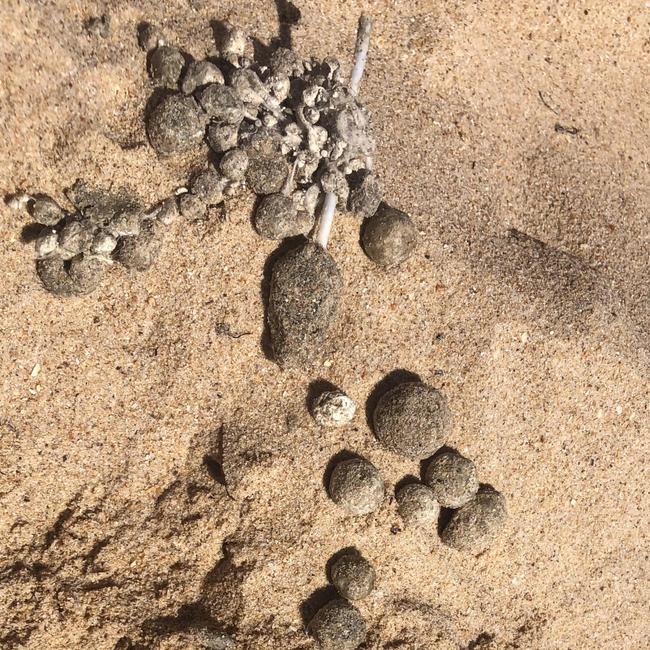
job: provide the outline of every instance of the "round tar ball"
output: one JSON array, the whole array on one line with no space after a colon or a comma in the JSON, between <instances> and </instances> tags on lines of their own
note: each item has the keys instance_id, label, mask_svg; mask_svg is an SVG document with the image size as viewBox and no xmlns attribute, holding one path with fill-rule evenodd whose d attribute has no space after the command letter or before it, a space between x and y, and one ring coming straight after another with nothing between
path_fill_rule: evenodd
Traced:
<instances>
[{"instance_id":1,"label":"round tar ball","mask_svg":"<svg viewBox=\"0 0 650 650\"><path fill-rule=\"evenodd\" d=\"M380 266L388 268L396 266L408 258L412 253L416 246L418 235L417 229L407 214L384 203L381 203L375 214L364 222L361 239L364 250L370 259Z\"/></svg>"},{"instance_id":2,"label":"round tar ball","mask_svg":"<svg viewBox=\"0 0 650 650\"><path fill-rule=\"evenodd\" d=\"M69 276L72 281L75 293L79 295L89 294L99 286L106 273L107 263L95 257L83 253L76 256L70 261L69 270Z\"/></svg>"},{"instance_id":3,"label":"round tar ball","mask_svg":"<svg viewBox=\"0 0 650 650\"><path fill-rule=\"evenodd\" d=\"M380 506L384 498L384 483L376 467L366 460L359 458L339 462L333 470L329 483L329 493L333 501L352 515L364 515L374 511Z\"/></svg>"},{"instance_id":4,"label":"round tar ball","mask_svg":"<svg viewBox=\"0 0 650 650\"><path fill-rule=\"evenodd\" d=\"M451 427L451 413L448 407L446 398L437 390L421 382L406 382L395 387L381 396L373 412L373 422L375 433L380 441L390 450L411 458L420 459L430 456L444 444Z\"/></svg>"},{"instance_id":5,"label":"round tar ball","mask_svg":"<svg viewBox=\"0 0 650 650\"><path fill-rule=\"evenodd\" d=\"M439 503L443 506L449 508L459 508L472 499L479 489L479 483L475 463L455 452L445 452L434 457L428 467L425 474L425 482L433 491Z\"/></svg>"},{"instance_id":6,"label":"round tar ball","mask_svg":"<svg viewBox=\"0 0 650 650\"><path fill-rule=\"evenodd\" d=\"M407 526L428 526L436 523L440 513L440 506L432 490L427 486L420 484L408 484L396 492L396 500L398 504L398 511Z\"/></svg>"},{"instance_id":7,"label":"round tar ball","mask_svg":"<svg viewBox=\"0 0 650 650\"><path fill-rule=\"evenodd\" d=\"M326 604L318 611L309 624L309 630L321 650L355 650L366 638L366 624L358 609L345 600L341 599L335 599Z\"/></svg>"},{"instance_id":8,"label":"round tar ball","mask_svg":"<svg viewBox=\"0 0 650 650\"><path fill-rule=\"evenodd\" d=\"M255 227L258 233L266 238L277 240L309 232L313 226L314 218L305 212L298 212L292 198L281 193L266 195L261 199L255 213Z\"/></svg>"},{"instance_id":9,"label":"round tar ball","mask_svg":"<svg viewBox=\"0 0 650 650\"><path fill-rule=\"evenodd\" d=\"M374 588L376 578L376 574L372 565L357 552L350 551L338 558L333 564L331 568L331 578L333 584L341 596L349 600L360 600L366 598Z\"/></svg>"},{"instance_id":10,"label":"round tar ball","mask_svg":"<svg viewBox=\"0 0 650 650\"><path fill-rule=\"evenodd\" d=\"M356 405L353 400L342 391L325 391L316 397L311 406L311 412L316 422L322 426L342 426L348 424L354 417L356 410Z\"/></svg>"},{"instance_id":11,"label":"round tar ball","mask_svg":"<svg viewBox=\"0 0 650 650\"><path fill-rule=\"evenodd\" d=\"M196 147L201 144L205 133L205 119L199 107L193 98L177 94L166 96L152 111L147 118L146 129L151 145L159 154L168 155L187 151Z\"/></svg>"},{"instance_id":12,"label":"round tar ball","mask_svg":"<svg viewBox=\"0 0 650 650\"><path fill-rule=\"evenodd\" d=\"M151 54L149 64L150 74L154 82L158 85L167 88L173 89L177 87L182 72L185 65L185 59L179 50L175 48L163 45L156 48Z\"/></svg>"},{"instance_id":13,"label":"round tar ball","mask_svg":"<svg viewBox=\"0 0 650 650\"><path fill-rule=\"evenodd\" d=\"M243 149L233 149L225 153L220 163L220 170L225 177L231 180L236 181L243 180L248 166L248 155Z\"/></svg>"},{"instance_id":14,"label":"round tar ball","mask_svg":"<svg viewBox=\"0 0 650 650\"><path fill-rule=\"evenodd\" d=\"M455 511L442 533L441 538L444 543L457 550L473 553L479 553L487 549L504 527L507 517L505 499L502 494L492 488L486 488L480 490L471 500L459 509Z\"/></svg>"}]
</instances>

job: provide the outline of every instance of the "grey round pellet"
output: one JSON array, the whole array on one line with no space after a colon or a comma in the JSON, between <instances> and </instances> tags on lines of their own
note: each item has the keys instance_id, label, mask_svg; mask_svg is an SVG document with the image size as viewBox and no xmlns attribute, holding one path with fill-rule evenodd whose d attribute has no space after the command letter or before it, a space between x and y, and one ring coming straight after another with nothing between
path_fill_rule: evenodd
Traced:
<instances>
[{"instance_id":1,"label":"grey round pellet","mask_svg":"<svg viewBox=\"0 0 650 650\"><path fill-rule=\"evenodd\" d=\"M265 196L261 199L255 213L255 227L259 234L269 239L277 240L309 232L314 225L314 218L305 212L297 210L291 197L277 193Z\"/></svg>"},{"instance_id":2,"label":"grey round pellet","mask_svg":"<svg viewBox=\"0 0 650 650\"><path fill-rule=\"evenodd\" d=\"M47 226L54 226L65 216L63 211L55 201L49 197L45 196L35 198L31 207L31 215L36 222Z\"/></svg>"},{"instance_id":3,"label":"grey round pellet","mask_svg":"<svg viewBox=\"0 0 650 650\"><path fill-rule=\"evenodd\" d=\"M479 489L479 483L475 463L455 452L445 452L434 457L425 472L425 482L433 491L438 501L442 506L450 508L459 508L472 499Z\"/></svg>"},{"instance_id":4,"label":"grey round pellet","mask_svg":"<svg viewBox=\"0 0 650 650\"><path fill-rule=\"evenodd\" d=\"M220 153L231 149L237 145L238 137L238 130L239 126L236 124L213 123L208 126L207 135L207 141L211 149L216 152Z\"/></svg>"},{"instance_id":5,"label":"grey round pellet","mask_svg":"<svg viewBox=\"0 0 650 650\"><path fill-rule=\"evenodd\" d=\"M121 238L114 254L116 259L123 265L128 268L143 271L150 268L158 254L162 244L162 225L158 222L154 220L150 220L143 223L140 233L134 236L126 237Z\"/></svg>"},{"instance_id":6,"label":"grey round pellet","mask_svg":"<svg viewBox=\"0 0 650 650\"><path fill-rule=\"evenodd\" d=\"M373 422L375 433L380 441L389 449L408 457L420 459L430 456L444 444L451 427L451 414L445 397L437 390L421 382L407 382L393 388L380 397L373 414Z\"/></svg>"},{"instance_id":7,"label":"grey round pellet","mask_svg":"<svg viewBox=\"0 0 650 650\"><path fill-rule=\"evenodd\" d=\"M64 260L59 256L54 255L36 261L36 271L45 289L54 294L60 296L70 296L75 293L74 286L65 266Z\"/></svg>"},{"instance_id":8,"label":"grey round pellet","mask_svg":"<svg viewBox=\"0 0 650 650\"><path fill-rule=\"evenodd\" d=\"M502 494L490 488L483 488L471 500L459 509L455 511L442 533L441 538L444 543L457 550L475 553L479 553L485 550L492 544L503 528L507 519L507 513L505 499Z\"/></svg>"},{"instance_id":9,"label":"grey round pellet","mask_svg":"<svg viewBox=\"0 0 650 650\"><path fill-rule=\"evenodd\" d=\"M162 87L173 89L177 87L182 72L185 65L185 59L179 50L175 48L163 45L155 49L150 56L149 65L149 69L152 80L158 85Z\"/></svg>"},{"instance_id":10,"label":"grey round pellet","mask_svg":"<svg viewBox=\"0 0 650 650\"><path fill-rule=\"evenodd\" d=\"M374 215L365 221L362 232L362 243L364 250L370 259L380 266L389 268L397 265L406 260L413 252L416 246L418 235L417 229L408 215L401 211L382 203Z\"/></svg>"},{"instance_id":11,"label":"grey round pellet","mask_svg":"<svg viewBox=\"0 0 650 650\"><path fill-rule=\"evenodd\" d=\"M376 578L376 574L372 565L364 558L359 553L350 551L341 556L332 564L331 571L331 579L333 584L341 596L349 600L360 600L365 598L371 593L374 588Z\"/></svg>"},{"instance_id":12,"label":"grey round pellet","mask_svg":"<svg viewBox=\"0 0 650 650\"><path fill-rule=\"evenodd\" d=\"M244 179L248 165L248 156L244 150L240 149L233 149L225 153L220 163L220 170L224 176L233 181L239 181Z\"/></svg>"},{"instance_id":13,"label":"grey round pellet","mask_svg":"<svg viewBox=\"0 0 650 650\"><path fill-rule=\"evenodd\" d=\"M406 485L396 492L396 499L398 506L398 511L407 526L430 526L437 522L440 512L440 506L436 499L432 490L428 487L421 484L416 483Z\"/></svg>"},{"instance_id":14,"label":"grey round pellet","mask_svg":"<svg viewBox=\"0 0 650 650\"><path fill-rule=\"evenodd\" d=\"M308 628L321 650L355 650L366 638L366 624L358 609L345 600L341 599L335 599L323 606L315 615L310 622Z\"/></svg>"},{"instance_id":15,"label":"grey round pellet","mask_svg":"<svg viewBox=\"0 0 650 650\"><path fill-rule=\"evenodd\" d=\"M365 170L355 175L349 194L348 205L349 210L363 218L368 218L375 214L381 202L381 186L376 176L370 171Z\"/></svg>"},{"instance_id":16,"label":"grey round pellet","mask_svg":"<svg viewBox=\"0 0 650 650\"><path fill-rule=\"evenodd\" d=\"M68 273L73 284L74 293L80 295L88 294L98 288L106 273L106 262L83 253L74 257L70 262Z\"/></svg>"},{"instance_id":17,"label":"grey round pellet","mask_svg":"<svg viewBox=\"0 0 650 650\"><path fill-rule=\"evenodd\" d=\"M213 62L205 61L194 61L190 63L182 77L181 86L182 93L190 94L201 88L210 84L224 84L224 77L222 72Z\"/></svg>"},{"instance_id":18,"label":"grey round pellet","mask_svg":"<svg viewBox=\"0 0 650 650\"><path fill-rule=\"evenodd\" d=\"M334 502L352 515L364 515L374 511L382 504L385 494L383 481L376 467L364 459L356 458L339 462L335 467L329 480L329 494Z\"/></svg>"},{"instance_id":19,"label":"grey round pellet","mask_svg":"<svg viewBox=\"0 0 650 650\"><path fill-rule=\"evenodd\" d=\"M197 94L198 102L209 117L221 123L230 124L239 124L243 118L244 114L244 104L231 87L217 83L213 83L200 90Z\"/></svg>"},{"instance_id":20,"label":"grey round pellet","mask_svg":"<svg viewBox=\"0 0 650 650\"><path fill-rule=\"evenodd\" d=\"M147 118L147 133L151 144L158 153L166 155L188 151L200 145L205 134L205 121L199 107L193 98L175 94L164 98L152 111Z\"/></svg>"}]
</instances>

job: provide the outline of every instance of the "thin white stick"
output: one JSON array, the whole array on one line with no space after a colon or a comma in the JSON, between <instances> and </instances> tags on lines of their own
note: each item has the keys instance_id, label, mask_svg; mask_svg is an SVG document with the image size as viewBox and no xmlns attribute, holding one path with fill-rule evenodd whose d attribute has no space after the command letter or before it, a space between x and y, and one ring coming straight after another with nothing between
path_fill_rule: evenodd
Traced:
<instances>
[{"instance_id":1,"label":"thin white stick","mask_svg":"<svg viewBox=\"0 0 650 650\"><path fill-rule=\"evenodd\" d=\"M363 75L368 54L372 24L372 17L362 14L359 20L355 50L355 60L350 82L349 87L351 94L355 96L357 95L361 79Z\"/></svg>"},{"instance_id":2,"label":"thin white stick","mask_svg":"<svg viewBox=\"0 0 650 650\"><path fill-rule=\"evenodd\" d=\"M349 88L352 95L356 96L365 67L369 48L370 37L372 25L372 17L362 14L359 20L355 51L355 59L350 81ZM321 247L326 248L329 238L333 222L334 215L337 203L337 196L331 192L326 192L317 228L314 239Z\"/></svg>"}]
</instances>

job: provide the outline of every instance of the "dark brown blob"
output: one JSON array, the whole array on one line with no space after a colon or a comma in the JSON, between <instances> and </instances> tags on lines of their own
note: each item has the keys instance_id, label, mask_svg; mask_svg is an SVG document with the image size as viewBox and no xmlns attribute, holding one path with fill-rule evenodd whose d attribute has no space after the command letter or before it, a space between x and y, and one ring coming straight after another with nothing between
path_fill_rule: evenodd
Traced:
<instances>
[{"instance_id":1,"label":"dark brown blob","mask_svg":"<svg viewBox=\"0 0 650 650\"><path fill-rule=\"evenodd\" d=\"M318 611L309 624L309 631L318 643L321 650L355 650L366 638L366 624L358 609L343 599L335 599L326 604Z\"/></svg>"},{"instance_id":2,"label":"dark brown blob","mask_svg":"<svg viewBox=\"0 0 650 650\"><path fill-rule=\"evenodd\" d=\"M444 543L458 550L474 553L479 553L488 548L498 535L504 526L507 516L505 500L502 494L491 488L482 488L471 500L454 513L449 522L442 533L441 538Z\"/></svg>"},{"instance_id":3,"label":"dark brown blob","mask_svg":"<svg viewBox=\"0 0 650 650\"><path fill-rule=\"evenodd\" d=\"M369 258L379 265L387 268L395 266L407 259L412 253L416 246L418 234L415 226L407 214L384 203L381 203L376 213L364 223L362 238L363 247Z\"/></svg>"},{"instance_id":4,"label":"dark brown blob","mask_svg":"<svg viewBox=\"0 0 650 650\"><path fill-rule=\"evenodd\" d=\"M151 144L158 153L166 155L187 151L197 146L202 142L205 132L205 120L194 98L176 94L164 98L153 110L147 118L147 133Z\"/></svg>"},{"instance_id":5,"label":"dark brown blob","mask_svg":"<svg viewBox=\"0 0 650 650\"><path fill-rule=\"evenodd\" d=\"M153 220L143 222L139 235L121 238L114 255L117 261L128 268L143 271L148 269L153 263L159 252L162 242L162 230L163 226L158 222Z\"/></svg>"},{"instance_id":6,"label":"dark brown blob","mask_svg":"<svg viewBox=\"0 0 650 650\"><path fill-rule=\"evenodd\" d=\"M303 211L298 212L291 198L281 193L277 193L262 197L255 213L255 227L259 234L269 239L277 240L297 235L309 233L314 224L314 217Z\"/></svg>"},{"instance_id":7,"label":"dark brown blob","mask_svg":"<svg viewBox=\"0 0 650 650\"><path fill-rule=\"evenodd\" d=\"M380 397L373 414L373 422L375 433L380 441L389 449L408 457L421 459L431 455L444 444L451 427L451 414L445 397L437 390L421 382L408 382L396 386Z\"/></svg>"},{"instance_id":8,"label":"dark brown blob","mask_svg":"<svg viewBox=\"0 0 650 650\"><path fill-rule=\"evenodd\" d=\"M299 366L312 362L318 358L329 327L335 316L343 287L340 273L334 259L318 244L308 242L291 250L276 261L272 271L268 311L268 321L275 360L281 365Z\"/></svg>"}]
</instances>

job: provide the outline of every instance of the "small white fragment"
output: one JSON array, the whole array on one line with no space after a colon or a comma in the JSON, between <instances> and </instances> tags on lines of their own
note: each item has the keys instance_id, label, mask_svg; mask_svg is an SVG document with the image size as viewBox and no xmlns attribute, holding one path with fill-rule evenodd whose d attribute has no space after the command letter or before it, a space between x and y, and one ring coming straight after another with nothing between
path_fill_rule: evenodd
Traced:
<instances>
[{"instance_id":1,"label":"small white fragment","mask_svg":"<svg viewBox=\"0 0 650 650\"><path fill-rule=\"evenodd\" d=\"M314 401L311 408L312 414L316 422L322 426L342 426L349 423L353 418L356 412L356 405L353 400L342 391L325 391L318 396Z\"/></svg>"},{"instance_id":2,"label":"small white fragment","mask_svg":"<svg viewBox=\"0 0 650 650\"><path fill-rule=\"evenodd\" d=\"M30 373L32 378L36 378L40 372L41 368L41 367L40 363L36 363L33 367L31 373Z\"/></svg>"}]
</instances>

